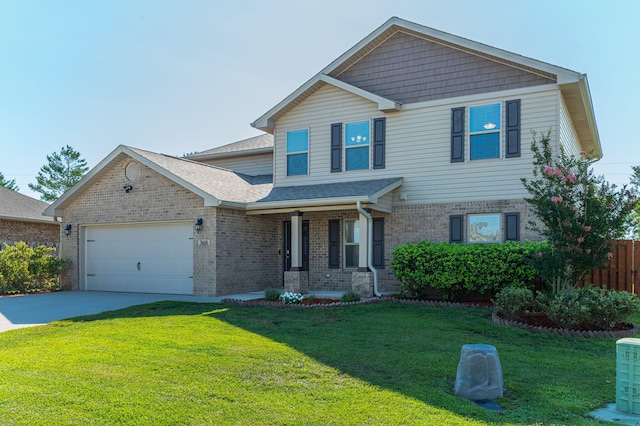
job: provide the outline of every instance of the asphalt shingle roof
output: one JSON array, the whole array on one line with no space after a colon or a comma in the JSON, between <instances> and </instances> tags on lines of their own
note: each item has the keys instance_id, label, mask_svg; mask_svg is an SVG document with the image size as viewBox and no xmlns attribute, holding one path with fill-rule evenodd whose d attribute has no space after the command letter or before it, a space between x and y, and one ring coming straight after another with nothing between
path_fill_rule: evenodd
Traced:
<instances>
[{"instance_id":1,"label":"asphalt shingle roof","mask_svg":"<svg viewBox=\"0 0 640 426\"><path fill-rule=\"evenodd\" d=\"M211 149L194 154L188 157L197 158L203 156L207 156L219 154L234 153L238 153L242 151L249 151L264 148L272 148L274 145L273 135L266 133L255 137L254 137L235 142Z\"/></svg>"},{"instance_id":2,"label":"asphalt shingle roof","mask_svg":"<svg viewBox=\"0 0 640 426\"><path fill-rule=\"evenodd\" d=\"M48 222L54 222L52 218L45 217L41 213L50 205L44 202L27 196L6 188L0 186L0 219L23 220L27 221Z\"/></svg>"},{"instance_id":3,"label":"asphalt shingle roof","mask_svg":"<svg viewBox=\"0 0 640 426\"><path fill-rule=\"evenodd\" d=\"M225 201L242 203L253 202L266 196L272 188L272 178L268 176L262 176L254 177L245 175L226 169L189 160L129 147L130 150L152 162L175 176L220 200Z\"/></svg>"},{"instance_id":4,"label":"asphalt shingle roof","mask_svg":"<svg viewBox=\"0 0 640 426\"><path fill-rule=\"evenodd\" d=\"M265 202L286 201L329 198L339 198L365 196L373 195L377 192L402 179L403 178L389 178L385 179L368 180L348 182L284 187L274 187L267 196L258 200L258 203Z\"/></svg>"}]
</instances>

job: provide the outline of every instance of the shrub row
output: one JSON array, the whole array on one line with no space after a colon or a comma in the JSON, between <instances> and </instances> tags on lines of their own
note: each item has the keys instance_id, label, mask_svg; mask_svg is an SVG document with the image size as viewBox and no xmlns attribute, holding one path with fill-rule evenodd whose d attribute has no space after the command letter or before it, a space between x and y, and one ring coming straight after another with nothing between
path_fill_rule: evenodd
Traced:
<instances>
[{"instance_id":1,"label":"shrub row","mask_svg":"<svg viewBox=\"0 0 640 426\"><path fill-rule=\"evenodd\" d=\"M640 299L634 294L624 291L616 291L590 287L576 288L550 295L541 293L534 297L534 293L529 289L523 288L506 288L496 295L494 302L497 311L501 313L510 320L518 320L521 315L536 312L544 312L559 328L578 329L594 326L603 330L611 330L618 324L625 321L629 316L640 310Z\"/></svg>"},{"instance_id":2,"label":"shrub row","mask_svg":"<svg viewBox=\"0 0 640 426\"><path fill-rule=\"evenodd\" d=\"M0 251L0 294L21 293L44 290L58 289L58 277L70 263L66 260L56 257L51 254L55 249L42 246L33 248L21 241L12 246L5 243L4 249Z\"/></svg>"},{"instance_id":3,"label":"shrub row","mask_svg":"<svg viewBox=\"0 0 640 426\"><path fill-rule=\"evenodd\" d=\"M427 299L431 294L433 288L442 293L446 300L454 301L461 300L470 293L477 293L492 297L503 288L509 286L525 286L537 277L537 271L530 263L536 254L548 250L548 244L528 242L523 243L507 242L503 244L470 244L432 243L425 240L416 244L408 243L394 249L391 267L394 274L402 283L402 296L419 299Z\"/></svg>"}]
</instances>

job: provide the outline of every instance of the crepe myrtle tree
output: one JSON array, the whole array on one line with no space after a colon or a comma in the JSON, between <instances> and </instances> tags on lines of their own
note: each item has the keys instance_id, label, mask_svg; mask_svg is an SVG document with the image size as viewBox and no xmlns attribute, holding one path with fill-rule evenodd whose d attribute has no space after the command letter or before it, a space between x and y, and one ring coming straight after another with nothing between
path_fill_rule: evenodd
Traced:
<instances>
[{"instance_id":1,"label":"crepe myrtle tree","mask_svg":"<svg viewBox=\"0 0 640 426\"><path fill-rule=\"evenodd\" d=\"M59 153L55 152L46 157L48 163L42 166L36 178L37 184L28 184L29 188L34 191L42 194L40 198L44 201L51 202L56 200L82 178L89 169L85 160L81 158L81 154L68 145L60 149Z\"/></svg>"},{"instance_id":2,"label":"crepe myrtle tree","mask_svg":"<svg viewBox=\"0 0 640 426\"><path fill-rule=\"evenodd\" d=\"M555 156L550 141L550 132L541 135L539 142L534 132L531 147L534 157L533 179L520 179L531 196L527 200L538 220L529 222L528 229L537 232L549 242L550 250L536 253L534 260L543 280L549 285L553 294L574 288L592 269L602 267L613 257L611 240L623 236L627 228L627 220L635 204L635 194L625 186L619 188L610 184L601 176L596 176L590 166L595 159L592 155L582 152L578 157L566 154L562 148Z\"/></svg>"}]
</instances>

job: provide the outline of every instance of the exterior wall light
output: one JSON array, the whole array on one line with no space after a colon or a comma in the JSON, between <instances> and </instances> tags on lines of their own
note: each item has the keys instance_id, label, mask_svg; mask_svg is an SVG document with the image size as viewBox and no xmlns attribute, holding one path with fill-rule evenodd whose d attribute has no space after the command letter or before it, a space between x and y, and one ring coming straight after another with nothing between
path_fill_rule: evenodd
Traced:
<instances>
[{"instance_id":1,"label":"exterior wall light","mask_svg":"<svg viewBox=\"0 0 640 426\"><path fill-rule=\"evenodd\" d=\"M70 235L72 229L72 225L71 224L67 224L64 229L65 236L66 235Z\"/></svg>"},{"instance_id":2,"label":"exterior wall light","mask_svg":"<svg viewBox=\"0 0 640 426\"><path fill-rule=\"evenodd\" d=\"M203 220L202 218L198 218L194 225L195 229L195 230L199 232L201 230L203 222Z\"/></svg>"},{"instance_id":3,"label":"exterior wall light","mask_svg":"<svg viewBox=\"0 0 640 426\"><path fill-rule=\"evenodd\" d=\"M133 189L132 185L127 185L123 186L123 188L124 189L126 193L128 193Z\"/></svg>"}]
</instances>

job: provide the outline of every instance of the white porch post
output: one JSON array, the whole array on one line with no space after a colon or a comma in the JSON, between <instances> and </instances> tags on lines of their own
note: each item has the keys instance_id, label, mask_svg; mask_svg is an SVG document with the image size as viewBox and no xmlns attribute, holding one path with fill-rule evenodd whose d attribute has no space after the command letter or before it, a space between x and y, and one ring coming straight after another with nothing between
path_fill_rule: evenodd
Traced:
<instances>
[{"instance_id":1,"label":"white porch post","mask_svg":"<svg viewBox=\"0 0 640 426\"><path fill-rule=\"evenodd\" d=\"M369 272L368 263L368 249L369 245L368 224L367 217L360 213L359 214L359 251L358 272Z\"/></svg>"},{"instance_id":2,"label":"white porch post","mask_svg":"<svg viewBox=\"0 0 640 426\"><path fill-rule=\"evenodd\" d=\"M302 271L302 247L303 243L302 228L302 212L296 211L291 213L291 271Z\"/></svg>"}]
</instances>

